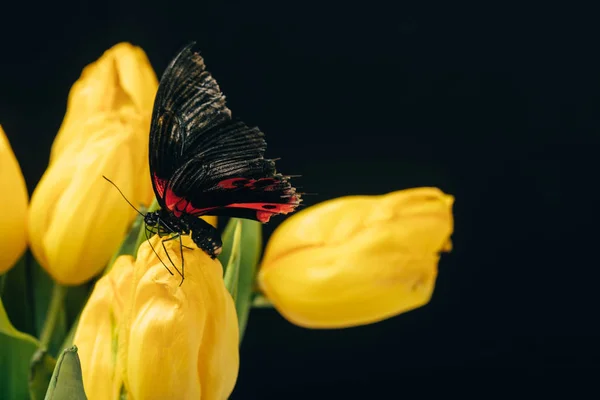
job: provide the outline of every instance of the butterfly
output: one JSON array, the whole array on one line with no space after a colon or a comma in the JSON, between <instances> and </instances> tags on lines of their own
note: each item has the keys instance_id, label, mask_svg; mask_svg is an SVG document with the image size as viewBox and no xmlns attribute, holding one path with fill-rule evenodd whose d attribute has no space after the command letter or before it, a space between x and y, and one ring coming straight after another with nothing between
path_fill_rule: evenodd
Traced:
<instances>
[{"instance_id":1,"label":"butterfly","mask_svg":"<svg viewBox=\"0 0 600 400\"><path fill-rule=\"evenodd\" d=\"M217 82L206 69L203 58L193 49L195 41L183 48L170 63L161 77L153 108L149 141L149 161L152 184L160 209L146 214L144 218L147 239L150 233L156 233L161 237L169 236L161 243L172 265L184 281L184 272L182 235L190 235L195 244L213 259L221 252L222 242L217 229L198 217L206 215L214 215L250 219L266 223L275 215L292 213L302 201L301 194L290 184L289 177L276 172L275 160L264 158L266 143L263 132L240 121L233 119ZM167 252L165 242L179 238L182 254L181 271L176 267ZM169 272L174 273L163 263Z\"/></svg>"}]
</instances>

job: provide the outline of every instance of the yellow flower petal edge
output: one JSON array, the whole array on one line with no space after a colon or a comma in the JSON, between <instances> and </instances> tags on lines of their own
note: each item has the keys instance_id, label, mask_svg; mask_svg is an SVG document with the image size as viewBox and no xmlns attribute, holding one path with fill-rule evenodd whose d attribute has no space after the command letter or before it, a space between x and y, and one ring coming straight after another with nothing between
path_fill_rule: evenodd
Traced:
<instances>
[{"instance_id":1,"label":"yellow flower petal edge","mask_svg":"<svg viewBox=\"0 0 600 400\"><path fill-rule=\"evenodd\" d=\"M0 182L4 192L0 198L0 210L3 210L0 216L0 275L9 270L21 256L24 252L26 248L26 224L28 201L28 194L26 185L18 162L3 129L0 124Z\"/></svg>"},{"instance_id":2,"label":"yellow flower petal edge","mask_svg":"<svg viewBox=\"0 0 600 400\"><path fill-rule=\"evenodd\" d=\"M218 260L213 260L195 246L188 236L183 237L183 244L195 250L184 249L185 279L180 287L180 276L170 274L151 249L150 243L163 261L173 269L161 245L161 239L156 236L141 244L136 261L133 282L133 289L125 325L119 338L119 357L125 371L125 380L129 399L159 398L204 399L226 399L233 390L239 369L238 324L233 300L224 285L222 267ZM179 241L170 241L165 243L171 258L176 266L181 266Z\"/></svg>"},{"instance_id":3,"label":"yellow flower petal edge","mask_svg":"<svg viewBox=\"0 0 600 400\"><path fill-rule=\"evenodd\" d=\"M123 320L124 308L130 296L134 259L130 256L120 256L115 262L113 267L108 274L98 280L91 295L82 312L73 343L77 345L81 364L84 389L89 400L118 400L123 383L122 370L117 364L117 347L119 330Z\"/></svg>"},{"instance_id":4,"label":"yellow flower petal edge","mask_svg":"<svg viewBox=\"0 0 600 400\"><path fill-rule=\"evenodd\" d=\"M451 250L450 237L453 231L452 205L455 199L438 189L425 187L399 191L379 196L349 196L327 201L297 213L277 228L268 243L258 276L259 286L281 314L292 323L309 328L341 328L373 323L427 304L431 297L434 289L440 252Z\"/></svg>"}]
</instances>

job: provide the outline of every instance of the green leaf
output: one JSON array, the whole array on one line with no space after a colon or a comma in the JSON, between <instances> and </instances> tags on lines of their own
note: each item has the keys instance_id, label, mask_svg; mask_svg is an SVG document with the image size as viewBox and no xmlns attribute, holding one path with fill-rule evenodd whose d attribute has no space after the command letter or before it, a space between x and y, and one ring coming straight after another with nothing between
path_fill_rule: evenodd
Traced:
<instances>
[{"instance_id":1,"label":"green leaf","mask_svg":"<svg viewBox=\"0 0 600 400\"><path fill-rule=\"evenodd\" d=\"M39 346L39 342L33 336L16 330L11 323L5 310L2 302L0 300L0 364L1 368L0 379L0 399L25 399L29 397L28 382L30 363L33 355Z\"/></svg>"},{"instance_id":2,"label":"green leaf","mask_svg":"<svg viewBox=\"0 0 600 400\"><path fill-rule=\"evenodd\" d=\"M240 254L241 252L241 234L242 224L238 219L235 223L235 225L230 255L227 264L224 281L226 287L232 296L233 300L237 303L239 280Z\"/></svg>"},{"instance_id":3,"label":"green leaf","mask_svg":"<svg viewBox=\"0 0 600 400\"><path fill-rule=\"evenodd\" d=\"M241 224L240 253L238 285L236 303L240 332L240 342L246 327L251 307L258 262L260 258L262 246L262 224L256 221L243 219L231 218L223 233L222 239L224 244L222 253L219 257L223 265L227 265L234 248L234 235L236 227ZM225 272L227 275L227 268Z\"/></svg>"},{"instance_id":4,"label":"green leaf","mask_svg":"<svg viewBox=\"0 0 600 400\"><path fill-rule=\"evenodd\" d=\"M56 366L52 375L49 387L45 397L46 400L60 400L64 399L75 400L87 400L83 385L80 361L77 352L77 347L73 346L64 350L58 360Z\"/></svg>"},{"instance_id":5,"label":"green leaf","mask_svg":"<svg viewBox=\"0 0 600 400\"><path fill-rule=\"evenodd\" d=\"M49 355L48 352L43 349L38 349L34 355L31 363L29 381L29 391L31 400L44 400L52 375L56 365L56 360Z\"/></svg>"},{"instance_id":6,"label":"green leaf","mask_svg":"<svg viewBox=\"0 0 600 400\"><path fill-rule=\"evenodd\" d=\"M30 274L27 261L33 258L29 252L26 252L10 271L3 275L4 283L4 287L1 298L8 316L15 329L33 336L37 335L34 323L34 314L32 305L33 299L33 295L30 284L28 283Z\"/></svg>"}]
</instances>

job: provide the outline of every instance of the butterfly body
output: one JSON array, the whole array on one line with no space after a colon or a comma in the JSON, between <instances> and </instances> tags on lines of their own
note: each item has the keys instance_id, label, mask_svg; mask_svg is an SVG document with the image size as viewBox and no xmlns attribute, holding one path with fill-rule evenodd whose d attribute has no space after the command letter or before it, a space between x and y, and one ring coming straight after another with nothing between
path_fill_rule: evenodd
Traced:
<instances>
[{"instance_id":1,"label":"butterfly body","mask_svg":"<svg viewBox=\"0 0 600 400\"><path fill-rule=\"evenodd\" d=\"M161 209L156 211L147 213L144 218L145 224L151 232L155 232L160 236L170 236L174 238L184 235L192 234L192 239L199 248L207 253L213 259L220 254L222 246L222 242L217 230L207 222L192 215L187 214L177 217L171 212L165 209Z\"/></svg>"},{"instance_id":2,"label":"butterfly body","mask_svg":"<svg viewBox=\"0 0 600 400\"><path fill-rule=\"evenodd\" d=\"M266 224L272 216L293 212L301 201L301 196L289 182L289 177L276 172L274 160L263 158L266 147L264 135L258 128L247 126L244 122L232 119L231 112L225 105L225 98L213 77L206 71L202 57L192 49L194 42L182 49L165 70L160 82L154 105L150 132L149 157L152 184L160 209L145 215L146 226L161 236L168 235L172 238L190 234L198 247L214 258L221 252L221 240L216 229L198 217L205 215L214 215L252 219Z\"/></svg>"}]
</instances>

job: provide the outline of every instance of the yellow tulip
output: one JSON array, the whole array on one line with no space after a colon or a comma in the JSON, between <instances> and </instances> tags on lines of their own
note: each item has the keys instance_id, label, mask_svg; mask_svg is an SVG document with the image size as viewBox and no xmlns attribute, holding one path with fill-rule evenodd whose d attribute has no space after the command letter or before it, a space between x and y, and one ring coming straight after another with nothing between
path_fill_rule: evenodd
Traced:
<instances>
[{"instance_id":1,"label":"yellow tulip","mask_svg":"<svg viewBox=\"0 0 600 400\"><path fill-rule=\"evenodd\" d=\"M122 389L126 391L128 399L225 399L230 395L236 382L239 365L238 326L234 303L223 282L221 264L196 248L192 250L184 249L184 258L187 272L182 286L179 276L170 275L152 250L149 242L144 242L139 248L136 260L129 256L120 256L108 274L98 281L82 313L74 340L79 350L85 391L88 399L117 400ZM175 265L180 266L179 240L164 242ZM149 240L159 256L171 267L157 235ZM183 240L186 246L195 246L187 235Z\"/></svg>"},{"instance_id":2,"label":"yellow tulip","mask_svg":"<svg viewBox=\"0 0 600 400\"><path fill-rule=\"evenodd\" d=\"M1 126L0 127L0 184L4 191L3 195L0 198L0 210L4 210L0 215L0 275L9 270L21 256L25 250L26 246L26 224L28 195L26 185L20 167L7 138Z\"/></svg>"},{"instance_id":3,"label":"yellow tulip","mask_svg":"<svg viewBox=\"0 0 600 400\"><path fill-rule=\"evenodd\" d=\"M31 248L37 260L57 282L66 285L81 284L100 272L122 241L135 213L112 186L102 178L102 174L114 181L133 204L148 206L153 197L148 164L148 139L152 106L158 82L142 50L127 44L119 44L106 52L99 60L87 67L70 92L66 117L53 145L50 165L33 193L29 214L29 239Z\"/></svg>"},{"instance_id":4,"label":"yellow tulip","mask_svg":"<svg viewBox=\"0 0 600 400\"><path fill-rule=\"evenodd\" d=\"M199 249L190 250L184 249L185 279L182 285L179 275L171 276L152 250L148 242L144 242L140 247L135 265L131 296L127 314L119 338L119 363L124 367L125 385L130 399L226 399L232 392L237 378L239 363L238 341L239 337L237 317L233 300L224 285L222 267L218 260L213 260ZM181 265L179 241L175 240L165 243L175 265ZM164 252L159 237L155 236L150 241L160 258L173 269ZM182 241L185 246L196 247L187 235Z\"/></svg>"},{"instance_id":5,"label":"yellow tulip","mask_svg":"<svg viewBox=\"0 0 600 400\"><path fill-rule=\"evenodd\" d=\"M122 371L117 365L117 349L115 345L123 319L124 309L131 294L131 279L133 275L133 256L120 256L115 262L109 273L98 280L91 295L82 312L73 342L78 346L78 351L81 362L82 376L88 400L100 400L119 399L121 388L123 384Z\"/></svg>"},{"instance_id":6,"label":"yellow tulip","mask_svg":"<svg viewBox=\"0 0 600 400\"><path fill-rule=\"evenodd\" d=\"M276 229L267 245L258 278L260 287L281 314L292 323L309 328L341 328L373 323L427 304L433 294L440 251L449 251L451 247L450 236L453 231L452 207L454 198L435 188L417 188L376 196L350 196L327 201L302 211L288 219Z\"/></svg>"}]
</instances>

